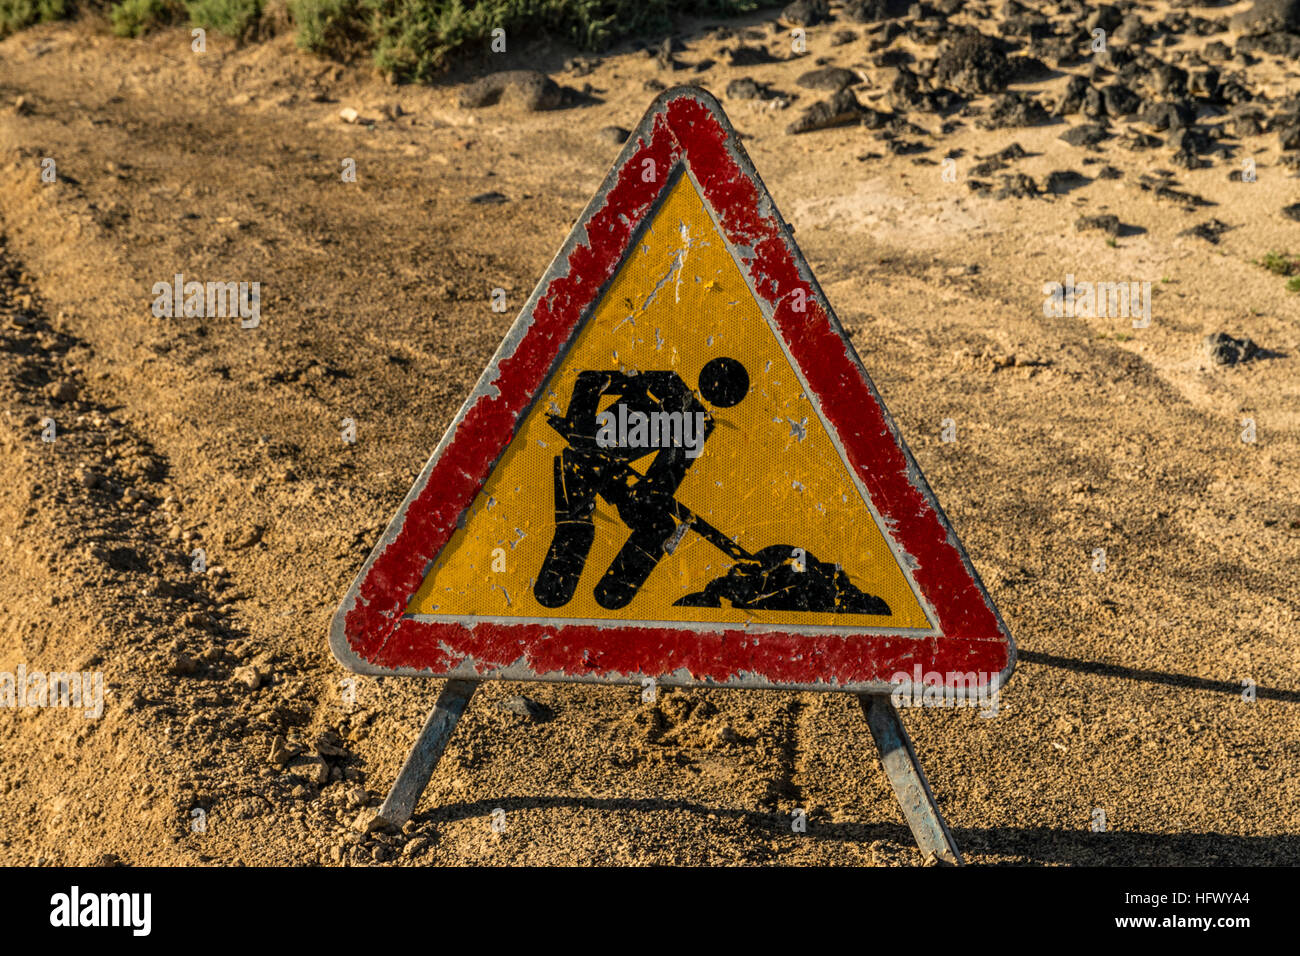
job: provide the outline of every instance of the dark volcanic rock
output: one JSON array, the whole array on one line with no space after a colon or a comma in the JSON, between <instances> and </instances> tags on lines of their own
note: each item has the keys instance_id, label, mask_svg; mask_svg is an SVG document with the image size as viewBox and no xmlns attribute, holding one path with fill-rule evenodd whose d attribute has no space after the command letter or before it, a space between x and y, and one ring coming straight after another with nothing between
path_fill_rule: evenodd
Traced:
<instances>
[{"instance_id":1,"label":"dark volcanic rock","mask_svg":"<svg viewBox=\"0 0 1300 956\"><path fill-rule=\"evenodd\" d=\"M1029 154L1016 142L1014 142L993 154L981 158L990 159L995 159L1006 162L1017 160L1025 157Z\"/></svg>"},{"instance_id":2,"label":"dark volcanic rock","mask_svg":"<svg viewBox=\"0 0 1300 956\"><path fill-rule=\"evenodd\" d=\"M547 705L527 697L520 695L510 697L496 702L497 709L537 722L544 722L552 717L553 713Z\"/></svg>"},{"instance_id":3,"label":"dark volcanic rock","mask_svg":"<svg viewBox=\"0 0 1300 956\"><path fill-rule=\"evenodd\" d=\"M1050 75L1052 71L1043 61L1033 56L1025 55L1011 56L1008 61L1012 74L1012 82L1028 82L1042 79Z\"/></svg>"},{"instance_id":4,"label":"dark volcanic rock","mask_svg":"<svg viewBox=\"0 0 1300 956\"><path fill-rule=\"evenodd\" d=\"M978 125L985 129L993 129L1041 125L1050 121L1050 117L1046 110L1032 94L1015 92L1005 94L996 99L987 116L980 120Z\"/></svg>"},{"instance_id":5,"label":"dark volcanic rock","mask_svg":"<svg viewBox=\"0 0 1300 956\"><path fill-rule=\"evenodd\" d=\"M1287 151L1300 149L1300 120L1292 119L1279 127L1279 141L1282 150Z\"/></svg>"},{"instance_id":6,"label":"dark volcanic rock","mask_svg":"<svg viewBox=\"0 0 1300 956\"><path fill-rule=\"evenodd\" d=\"M980 94L1002 91L1014 76L1014 71L998 41L981 33L972 33L963 36L950 44L939 56L935 65L935 78L944 85L964 94Z\"/></svg>"},{"instance_id":7,"label":"dark volcanic rock","mask_svg":"<svg viewBox=\"0 0 1300 956\"><path fill-rule=\"evenodd\" d=\"M1032 178L1022 173L1001 175L1002 186L993 194L993 198L1000 200L1010 198L1035 198L1039 193L1038 186Z\"/></svg>"},{"instance_id":8,"label":"dark volcanic rock","mask_svg":"<svg viewBox=\"0 0 1300 956\"><path fill-rule=\"evenodd\" d=\"M1224 223L1216 218L1212 219L1180 232L1179 235L1200 238L1213 244L1218 244L1220 236L1231 228L1228 224Z\"/></svg>"},{"instance_id":9,"label":"dark volcanic rock","mask_svg":"<svg viewBox=\"0 0 1300 956\"><path fill-rule=\"evenodd\" d=\"M1164 103L1147 103L1138 113L1138 119L1152 126L1158 131L1181 128L1195 123L1196 111L1188 101L1175 101Z\"/></svg>"},{"instance_id":10,"label":"dark volcanic rock","mask_svg":"<svg viewBox=\"0 0 1300 956\"><path fill-rule=\"evenodd\" d=\"M1128 88L1120 84L1110 84L1100 90L1107 114L1112 117L1117 118L1133 114L1137 111L1140 104L1140 98Z\"/></svg>"},{"instance_id":11,"label":"dark volcanic rock","mask_svg":"<svg viewBox=\"0 0 1300 956\"><path fill-rule=\"evenodd\" d=\"M1065 90L1055 108L1054 115L1063 116L1079 112L1083 107L1085 95L1089 88L1087 80L1083 77L1075 75L1070 77Z\"/></svg>"},{"instance_id":12,"label":"dark volcanic rock","mask_svg":"<svg viewBox=\"0 0 1300 956\"><path fill-rule=\"evenodd\" d=\"M1279 31L1256 36L1243 36L1237 41L1236 48L1238 53L1247 54L1251 52L1257 52L1274 55L1294 60L1300 58L1300 35Z\"/></svg>"},{"instance_id":13,"label":"dark volcanic rock","mask_svg":"<svg viewBox=\"0 0 1300 956\"><path fill-rule=\"evenodd\" d=\"M1044 190L1049 193L1056 194L1064 194L1091 181L1077 171L1069 170L1058 170L1050 173L1044 182Z\"/></svg>"},{"instance_id":14,"label":"dark volcanic rock","mask_svg":"<svg viewBox=\"0 0 1300 956\"><path fill-rule=\"evenodd\" d=\"M1233 108L1231 112L1231 123L1233 134L1239 138L1258 135L1264 132L1267 117L1263 108L1254 104L1243 104Z\"/></svg>"},{"instance_id":15,"label":"dark volcanic rock","mask_svg":"<svg viewBox=\"0 0 1300 956\"><path fill-rule=\"evenodd\" d=\"M1168 145L1177 151L1195 154L1206 153L1210 148L1210 140L1206 130L1193 126L1188 126L1173 131L1168 139Z\"/></svg>"},{"instance_id":16,"label":"dark volcanic rock","mask_svg":"<svg viewBox=\"0 0 1300 956\"><path fill-rule=\"evenodd\" d=\"M787 134L797 134L859 122L863 117L864 110L850 90L845 89L838 92L829 99L812 105L803 111L799 118L790 124L786 130Z\"/></svg>"},{"instance_id":17,"label":"dark volcanic rock","mask_svg":"<svg viewBox=\"0 0 1300 956\"><path fill-rule=\"evenodd\" d=\"M830 19L829 6L828 0L796 0L783 9L781 13L782 19L806 26L817 25Z\"/></svg>"},{"instance_id":18,"label":"dark volcanic rock","mask_svg":"<svg viewBox=\"0 0 1300 956\"><path fill-rule=\"evenodd\" d=\"M1093 119L1103 118L1106 114L1104 101L1100 92L1097 88L1089 87L1084 93L1081 111L1086 117Z\"/></svg>"},{"instance_id":19,"label":"dark volcanic rock","mask_svg":"<svg viewBox=\"0 0 1300 956\"><path fill-rule=\"evenodd\" d=\"M1158 136L1134 130L1129 130L1122 142L1124 148L1132 150L1140 150L1156 148L1162 145L1162 141Z\"/></svg>"},{"instance_id":20,"label":"dark volcanic rock","mask_svg":"<svg viewBox=\"0 0 1300 956\"><path fill-rule=\"evenodd\" d=\"M1282 208L1281 212L1283 216L1296 222L1300 222L1300 203L1295 203Z\"/></svg>"},{"instance_id":21,"label":"dark volcanic rock","mask_svg":"<svg viewBox=\"0 0 1300 956\"><path fill-rule=\"evenodd\" d=\"M742 43L728 51L730 66L746 66L761 65L779 62L779 60L764 48L749 46Z\"/></svg>"},{"instance_id":22,"label":"dark volcanic rock","mask_svg":"<svg viewBox=\"0 0 1300 956\"><path fill-rule=\"evenodd\" d=\"M1258 35L1279 32L1300 32L1300 0L1257 0L1251 9L1233 16L1230 21L1230 26L1244 35Z\"/></svg>"},{"instance_id":23,"label":"dark volcanic rock","mask_svg":"<svg viewBox=\"0 0 1300 956\"><path fill-rule=\"evenodd\" d=\"M1094 8L1092 13L1084 23L1085 29L1089 34L1093 29L1099 28L1111 33L1123 22L1123 17L1120 11L1114 6L1107 4L1101 4Z\"/></svg>"},{"instance_id":24,"label":"dark volcanic rock","mask_svg":"<svg viewBox=\"0 0 1300 956\"><path fill-rule=\"evenodd\" d=\"M1121 223L1117 216L1109 214L1081 217L1077 219L1074 225L1075 230L1080 232L1092 230L1104 232L1113 237L1118 237L1121 232Z\"/></svg>"},{"instance_id":25,"label":"dark volcanic rock","mask_svg":"<svg viewBox=\"0 0 1300 956\"><path fill-rule=\"evenodd\" d=\"M1219 72L1212 68L1196 69L1189 73L1187 85L1188 93L1193 96L1203 99L1215 99L1219 93Z\"/></svg>"},{"instance_id":26,"label":"dark volcanic rock","mask_svg":"<svg viewBox=\"0 0 1300 956\"><path fill-rule=\"evenodd\" d=\"M872 23L899 16L905 8L905 4L898 2L891 3L886 0L848 0L843 9L843 15L849 20L860 23Z\"/></svg>"},{"instance_id":27,"label":"dark volcanic rock","mask_svg":"<svg viewBox=\"0 0 1300 956\"><path fill-rule=\"evenodd\" d=\"M512 70L493 73L467 85L460 93L459 104L462 108L479 108L496 104L505 92L517 97L525 108L532 111L553 109L563 104L564 90L546 75L537 70Z\"/></svg>"},{"instance_id":28,"label":"dark volcanic rock","mask_svg":"<svg viewBox=\"0 0 1300 956\"><path fill-rule=\"evenodd\" d=\"M1247 361L1259 351L1257 345L1249 338L1237 339L1223 332L1218 332L1206 336L1202 343L1205 352L1217 365L1229 365Z\"/></svg>"},{"instance_id":29,"label":"dark volcanic rock","mask_svg":"<svg viewBox=\"0 0 1300 956\"><path fill-rule=\"evenodd\" d=\"M796 81L797 85L806 88L837 92L858 82L858 75L851 70L840 67L828 66L801 74Z\"/></svg>"},{"instance_id":30,"label":"dark volcanic rock","mask_svg":"<svg viewBox=\"0 0 1300 956\"><path fill-rule=\"evenodd\" d=\"M763 89L758 82L748 77L741 77L731 81L726 88L726 97L734 99L756 99L762 96Z\"/></svg>"},{"instance_id":31,"label":"dark volcanic rock","mask_svg":"<svg viewBox=\"0 0 1300 956\"><path fill-rule=\"evenodd\" d=\"M1105 128L1098 124L1088 123L1073 127L1061 135L1060 139L1074 146L1093 146L1103 141L1111 135Z\"/></svg>"},{"instance_id":32,"label":"dark volcanic rock","mask_svg":"<svg viewBox=\"0 0 1300 956\"><path fill-rule=\"evenodd\" d=\"M1146 83L1152 92L1158 95L1180 96L1186 92L1188 73L1184 70L1169 63L1160 63L1147 72Z\"/></svg>"}]
</instances>

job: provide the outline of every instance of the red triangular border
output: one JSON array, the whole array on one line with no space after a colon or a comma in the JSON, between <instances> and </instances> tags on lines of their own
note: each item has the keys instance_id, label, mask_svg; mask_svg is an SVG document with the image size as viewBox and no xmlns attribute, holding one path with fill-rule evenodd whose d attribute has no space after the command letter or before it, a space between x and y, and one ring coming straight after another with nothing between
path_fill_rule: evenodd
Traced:
<instances>
[{"instance_id":1,"label":"red triangular border","mask_svg":"<svg viewBox=\"0 0 1300 956\"><path fill-rule=\"evenodd\" d=\"M652 677L664 684L884 691L896 674L973 672L1002 686L1014 667L1014 643L955 536L717 101L703 89L672 89L658 96L528 302L339 607L331 626L331 649L349 670L371 674L626 682ZM509 444L515 431L670 182L677 162L685 163L794 360L894 541L911 556L912 577L935 616L939 637L813 635L754 629L692 631L674 627L435 621L403 617L405 607ZM806 311L796 313L790 299L802 287ZM657 173L649 183L641 176L648 159Z\"/></svg>"}]
</instances>

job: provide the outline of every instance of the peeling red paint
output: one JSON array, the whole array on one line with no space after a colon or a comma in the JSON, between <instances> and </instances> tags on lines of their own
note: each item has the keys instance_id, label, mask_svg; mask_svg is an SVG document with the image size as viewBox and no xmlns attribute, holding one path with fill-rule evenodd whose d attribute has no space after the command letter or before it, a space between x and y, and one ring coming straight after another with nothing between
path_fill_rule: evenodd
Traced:
<instances>
[{"instance_id":1,"label":"peeling red paint","mask_svg":"<svg viewBox=\"0 0 1300 956\"><path fill-rule=\"evenodd\" d=\"M738 162L716 102L698 90L676 90L662 95L641 123L635 147L585 221L585 235L543 291L514 350L499 358L490 386L466 409L446 447L386 541L375 553L336 619L336 653L342 634L344 661L370 671L415 670L441 675L470 664L481 677L521 663L532 676L568 679L626 679L639 675L664 676L684 670L698 683L849 686L888 682L898 671L972 671L1006 676L1014 654L1009 637L961 554L852 353L798 268L801 258L759 181ZM741 261L757 292L773 309L775 324L895 541L915 558L914 580L937 616L940 638L787 634L736 630L693 632L678 628L434 622L402 617L428 566L449 540L460 516L475 498L586 312L622 261L635 233L669 182L671 167L683 159L732 245L753 251ZM645 159L653 159L657 176L649 183L641 179ZM804 289L806 311L795 311L794 290Z\"/></svg>"}]
</instances>

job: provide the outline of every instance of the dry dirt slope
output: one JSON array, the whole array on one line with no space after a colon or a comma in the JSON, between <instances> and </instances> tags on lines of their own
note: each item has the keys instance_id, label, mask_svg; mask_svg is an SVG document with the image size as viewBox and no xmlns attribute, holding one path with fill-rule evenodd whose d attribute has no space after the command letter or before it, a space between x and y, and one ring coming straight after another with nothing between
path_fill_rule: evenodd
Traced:
<instances>
[{"instance_id":1,"label":"dry dirt slope","mask_svg":"<svg viewBox=\"0 0 1300 956\"><path fill-rule=\"evenodd\" d=\"M608 58L589 78L600 102L551 114L458 110L454 90L395 90L295 54L283 43L192 58L182 32L128 45L73 25L35 30L0 44L0 102L26 101L0 119L3 299L0 668L104 669L111 693L100 722L58 711L0 711L0 844L5 862L918 863L853 701L839 696L676 691L642 706L635 689L489 685L476 699L407 834L361 838L347 827L361 803L382 795L437 688L422 683L360 680L349 708L324 640L332 608L513 317L490 312L486 293L498 285L522 302L615 153L595 132L639 117L656 66L638 54ZM1221 168L1182 174L1240 227L1215 248L1176 235L1198 220L1131 185L1154 160L1114 149L1105 156L1127 175L1072 195L1001 202L955 190L903 155L857 161L873 144L860 128L784 137L788 117L749 102L725 102L750 151L1021 645L1023 662L995 720L960 711L905 715L961 844L972 861L1045 863L1295 862L1300 731L1294 599L1300 575L1296 302L1247 260L1287 242L1276 208L1299 197L1262 142L1258 190L1232 193ZM1042 317L1040 285L1069 273L1156 281L1155 326L1138 337L1114 320ZM150 286L175 274L263 282L263 325L152 318ZM1078 163L1051 128L994 132L956 130L943 145L980 156L1019 140L1033 176ZM1217 329L1250 335L1277 355L1228 370L1206 366L1198 340ZM1115 211L1147 232L1113 245L1071 229L1079 211ZM275 737L324 760L323 784L267 761ZM555 717L535 724L492 705L521 691L549 706ZM338 123L341 105L375 116L396 101L408 115L368 127ZM741 70L718 66L698 79L719 92ZM791 808L810 811L809 834L790 833ZM60 182L40 183L42 157L57 157ZM222 571L190 574L194 546ZM340 158L357 158L359 182L339 181ZM1238 440L1243 415L1258 420L1258 443ZM53 446L38 439L43 416L60 425ZM510 200L499 206L464 202L494 189ZM1243 676L1261 685L1257 703L1240 701ZM1093 548L1107 548L1107 574L1090 572ZM344 417L358 421L356 445L339 440ZM205 834L186 828L196 807L209 813ZM957 422L957 443L939 442L940 421ZM789 87L798 63L767 68ZM496 807L508 813L505 834L488 825ZM1100 806L1110 832L1089 831Z\"/></svg>"}]
</instances>

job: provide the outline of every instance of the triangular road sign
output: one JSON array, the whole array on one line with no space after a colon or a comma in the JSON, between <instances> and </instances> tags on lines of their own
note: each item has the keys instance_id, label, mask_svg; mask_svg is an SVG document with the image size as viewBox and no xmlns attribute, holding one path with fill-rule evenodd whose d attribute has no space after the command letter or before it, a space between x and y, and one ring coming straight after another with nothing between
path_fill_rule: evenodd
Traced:
<instances>
[{"instance_id":1,"label":"triangular road sign","mask_svg":"<svg viewBox=\"0 0 1300 956\"><path fill-rule=\"evenodd\" d=\"M357 673L633 683L648 676L664 684L799 688L880 693L897 683L896 675L975 675L978 686L1005 684L1015 661L1012 640L716 100L700 89L680 88L659 95L528 302L342 602L333 622L330 644L339 660Z\"/></svg>"}]
</instances>

